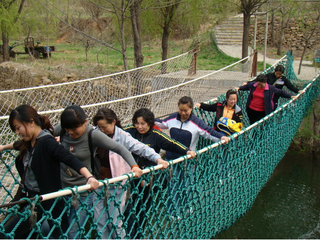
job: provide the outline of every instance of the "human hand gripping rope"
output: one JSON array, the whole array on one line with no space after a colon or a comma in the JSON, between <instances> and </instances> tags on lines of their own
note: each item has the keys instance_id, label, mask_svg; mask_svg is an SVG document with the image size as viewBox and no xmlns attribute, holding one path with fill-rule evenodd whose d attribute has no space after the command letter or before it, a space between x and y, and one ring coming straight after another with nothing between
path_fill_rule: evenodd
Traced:
<instances>
[{"instance_id":1,"label":"human hand gripping rope","mask_svg":"<svg viewBox=\"0 0 320 240\"><path fill-rule=\"evenodd\" d=\"M134 174L135 172L135 177L140 177L143 173L143 172L138 165L135 165L131 166L131 169Z\"/></svg>"},{"instance_id":2,"label":"human hand gripping rope","mask_svg":"<svg viewBox=\"0 0 320 240\"><path fill-rule=\"evenodd\" d=\"M197 154L193 151L187 151L187 155L191 155L190 156L191 159L195 157L196 155Z\"/></svg>"},{"instance_id":3,"label":"human hand gripping rope","mask_svg":"<svg viewBox=\"0 0 320 240\"><path fill-rule=\"evenodd\" d=\"M95 177L91 175L91 176L88 177L87 180L86 184L90 184L91 188L89 189L92 190L97 189L99 187L99 183Z\"/></svg>"},{"instance_id":4,"label":"human hand gripping rope","mask_svg":"<svg viewBox=\"0 0 320 240\"><path fill-rule=\"evenodd\" d=\"M225 140L224 141L223 145L224 144L228 144L228 143L230 139L228 137L224 136L222 138L221 136L221 141Z\"/></svg>"}]
</instances>

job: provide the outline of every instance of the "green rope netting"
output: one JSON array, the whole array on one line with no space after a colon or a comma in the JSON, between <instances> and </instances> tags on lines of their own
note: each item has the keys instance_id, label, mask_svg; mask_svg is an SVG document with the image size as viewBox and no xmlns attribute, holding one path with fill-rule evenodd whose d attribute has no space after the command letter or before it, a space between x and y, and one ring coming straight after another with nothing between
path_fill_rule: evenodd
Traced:
<instances>
[{"instance_id":1,"label":"green rope netting","mask_svg":"<svg viewBox=\"0 0 320 240\"><path fill-rule=\"evenodd\" d=\"M287 70L286 74L295 84L306 85L305 92L295 101L289 102L284 100L276 112L266 117L253 127L249 126L248 120L244 110L244 128L240 133L233 135L229 144L224 145L220 144L211 145L210 141L200 138L198 147L202 151L193 160L186 160L174 165L163 171L151 169L151 172L138 179L128 176L128 180L111 184L107 180L104 186L81 197L77 191L67 197L59 197L53 200L51 209L47 211L43 208L41 200L37 197L33 200L28 200L23 206L15 205L9 208L1 207L0 212L1 218L0 233L3 238L14 238L19 225L24 221L32 221L32 227L27 238L50 238L54 237L67 238L72 227L76 226L76 238L211 238L234 223L250 209L258 193L268 180L279 162L284 156L307 111L319 94L319 76L308 83L298 80L294 74L292 66L293 56L288 52L283 62ZM15 167L11 164L6 166L7 172L1 179L1 187L5 189L4 203L12 199L18 180L16 174L11 171ZM214 113L195 109L194 112L212 127L214 119ZM77 210L67 230L63 230L61 222L64 214L70 215L72 206ZM14 216L19 216L20 220L11 232L5 233L4 226L7 221ZM59 218L52 218L52 211L61 200L65 206ZM248 93L243 91L239 95L239 105L244 109ZM14 187L4 185L6 177L12 177L16 179ZM94 213L94 207L99 201L103 201L103 208L100 212ZM80 215L84 213L85 218L83 224L79 223ZM270 67L266 72L272 72L274 67ZM221 95L218 100L223 100L225 96ZM35 210L39 214L36 220ZM97 224L101 219L102 225ZM14 153L6 152L6 155Z\"/></svg>"}]
</instances>

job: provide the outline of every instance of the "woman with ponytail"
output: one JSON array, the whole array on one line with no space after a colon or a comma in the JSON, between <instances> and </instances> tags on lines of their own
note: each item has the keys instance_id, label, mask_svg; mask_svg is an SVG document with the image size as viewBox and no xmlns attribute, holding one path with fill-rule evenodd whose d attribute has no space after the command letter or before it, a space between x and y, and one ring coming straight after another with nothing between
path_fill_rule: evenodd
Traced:
<instances>
[{"instance_id":1,"label":"woman with ponytail","mask_svg":"<svg viewBox=\"0 0 320 240\"><path fill-rule=\"evenodd\" d=\"M15 163L20 176L23 187L23 197L31 198L37 195L41 195L57 191L61 189L60 162L69 166L87 179L87 183L91 185L91 189L95 189L99 186L98 182L87 169L84 164L80 162L77 158L57 142L53 136L54 130L49 120L46 116L39 115L35 109L27 105L21 105L13 110L10 114L9 121L10 127L16 134L20 136L21 140L9 145L15 149L20 151ZM35 210L38 222L43 215L43 210L51 212L52 218L48 220L49 226L54 229L50 237L57 238L62 237L68 226L68 220L66 214L63 214L64 205L64 201L53 199L41 203L41 207L36 205ZM17 214L8 220L6 219L2 222L5 231L1 233L1 237L7 238L6 233L10 233L14 231L14 238L24 238L28 237L32 228L29 219L21 220L21 214ZM19 211L24 213L24 207ZM30 207L28 204L25 208Z\"/></svg>"}]
</instances>

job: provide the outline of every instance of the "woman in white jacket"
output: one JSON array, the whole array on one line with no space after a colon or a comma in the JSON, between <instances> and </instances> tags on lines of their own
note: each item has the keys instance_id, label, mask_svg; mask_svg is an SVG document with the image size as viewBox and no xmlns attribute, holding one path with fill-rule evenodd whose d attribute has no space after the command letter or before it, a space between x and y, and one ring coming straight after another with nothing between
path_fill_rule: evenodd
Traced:
<instances>
[{"instance_id":1,"label":"woman in white jacket","mask_svg":"<svg viewBox=\"0 0 320 240\"><path fill-rule=\"evenodd\" d=\"M161 159L160 155L151 148L132 137L130 134L122 130L121 124L116 114L110 109L102 108L101 107L93 118L93 122L101 131L133 153L149 160L157 164L162 164L163 168L167 168L169 164L166 160ZM115 197L114 201L110 198L106 203L104 198L99 197L99 194L95 195L93 200L95 208L95 222L97 222L98 226L97 232L102 233L101 238L125 238L125 231L121 228L122 222L118 216L124 213L125 199L126 193L124 189L120 187L109 187L108 191L110 195ZM98 148L96 152L96 159L95 163L98 165L99 173L98 179L102 180L119 176L123 174L129 173L131 169L121 156L113 152L103 148ZM116 225L117 232L112 231L112 225ZM113 218L113 223L108 222L109 216ZM120 206L116 203L120 201L121 202ZM104 190L100 188L97 192Z\"/></svg>"}]
</instances>

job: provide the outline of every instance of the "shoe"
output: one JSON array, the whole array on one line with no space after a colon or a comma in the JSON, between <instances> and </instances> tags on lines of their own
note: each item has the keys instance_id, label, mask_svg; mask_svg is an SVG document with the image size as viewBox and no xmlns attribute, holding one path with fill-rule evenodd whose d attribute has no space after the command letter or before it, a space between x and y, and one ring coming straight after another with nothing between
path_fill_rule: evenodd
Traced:
<instances>
[{"instance_id":1,"label":"shoe","mask_svg":"<svg viewBox=\"0 0 320 240\"><path fill-rule=\"evenodd\" d=\"M177 216L172 216L168 217L171 218L169 219L173 221L180 220L181 220L181 218L178 214Z\"/></svg>"},{"instance_id":2,"label":"shoe","mask_svg":"<svg viewBox=\"0 0 320 240\"><path fill-rule=\"evenodd\" d=\"M191 206L186 212L187 215L191 215L193 212L193 208Z\"/></svg>"}]
</instances>

